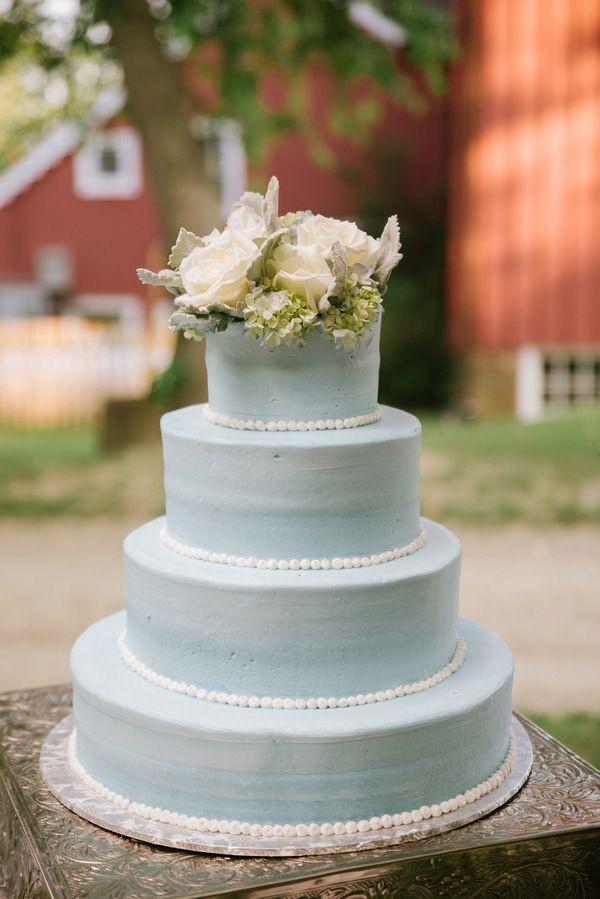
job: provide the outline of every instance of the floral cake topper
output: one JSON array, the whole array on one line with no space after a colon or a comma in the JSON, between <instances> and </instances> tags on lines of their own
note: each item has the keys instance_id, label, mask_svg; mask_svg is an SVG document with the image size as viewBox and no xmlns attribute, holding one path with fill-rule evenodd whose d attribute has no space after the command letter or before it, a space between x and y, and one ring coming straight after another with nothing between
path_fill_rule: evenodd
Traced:
<instances>
[{"instance_id":1,"label":"floral cake topper","mask_svg":"<svg viewBox=\"0 0 600 899\"><path fill-rule=\"evenodd\" d=\"M224 229L201 237L181 228L168 261L169 268L153 273L146 269L137 269L142 283L162 286L175 295L176 310L169 320L169 329L199 341L208 332L221 331L236 321L268 347L300 342L312 331L321 328L337 343L350 347L368 334L379 316L382 299L391 272L401 259L397 216L390 217L380 237L373 238L353 223L303 211L280 216L278 210L279 182L272 176L265 195L246 191L235 205Z\"/></svg>"}]
</instances>

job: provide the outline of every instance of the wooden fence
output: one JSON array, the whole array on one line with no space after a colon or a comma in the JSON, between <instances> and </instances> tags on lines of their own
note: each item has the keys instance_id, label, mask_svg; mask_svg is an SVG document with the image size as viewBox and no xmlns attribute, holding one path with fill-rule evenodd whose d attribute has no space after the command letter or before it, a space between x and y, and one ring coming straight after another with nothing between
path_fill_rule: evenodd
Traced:
<instances>
[{"instance_id":1,"label":"wooden fence","mask_svg":"<svg viewBox=\"0 0 600 899\"><path fill-rule=\"evenodd\" d=\"M173 342L166 328L152 328L143 333L132 333L114 325L101 324L76 317L0 319L0 425L27 427L62 426L90 422L96 419L108 399L140 397L146 393L154 376L169 365L173 349Z\"/></svg>"}]
</instances>

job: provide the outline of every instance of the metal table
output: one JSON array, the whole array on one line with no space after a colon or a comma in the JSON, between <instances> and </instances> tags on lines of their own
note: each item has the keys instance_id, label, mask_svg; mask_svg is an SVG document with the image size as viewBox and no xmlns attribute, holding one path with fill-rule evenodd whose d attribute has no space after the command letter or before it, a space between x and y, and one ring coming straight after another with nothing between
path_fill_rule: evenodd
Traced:
<instances>
[{"instance_id":1,"label":"metal table","mask_svg":"<svg viewBox=\"0 0 600 899\"><path fill-rule=\"evenodd\" d=\"M522 719L532 741L536 757L529 782L511 802L492 814L461 829L402 846L341 855L280 859L232 858L187 853L136 842L97 828L65 809L44 786L39 771L39 749L50 728L70 711L70 688L63 686L0 695L0 897L101 897L132 899L139 897L270 896L327 897L331 899L383 897L513 897L560 898L600 896L600 772L527 720Z\"/></svg>"}]
</instances>

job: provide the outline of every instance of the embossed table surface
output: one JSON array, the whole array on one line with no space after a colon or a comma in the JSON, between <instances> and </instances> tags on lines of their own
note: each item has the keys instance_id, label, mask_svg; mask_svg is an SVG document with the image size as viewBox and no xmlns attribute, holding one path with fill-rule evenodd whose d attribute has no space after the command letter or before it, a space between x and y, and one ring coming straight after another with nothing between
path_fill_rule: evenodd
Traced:
<instances>
[{"instance_id":1,"label":"embossed table surface","mask_svg":"<svg viewBox=\"0 0 600 899\"><path fill-rule=\"evenodd\" d=\"M39 749L48 732L70 709L71 689L61 686L0 695L0 896L15 899L22 897L173 897L236 896L376 897L381 896L434 897L577 897L600 896L600 772L531 723L522 719L534 747L534 764L530 780L514 799L491 815L460 829L396 847L337 855L296 858L233 858L196 854L139 843L96 827L65 809L50 793L39 776Z\"/></svg>"}]
</instances>

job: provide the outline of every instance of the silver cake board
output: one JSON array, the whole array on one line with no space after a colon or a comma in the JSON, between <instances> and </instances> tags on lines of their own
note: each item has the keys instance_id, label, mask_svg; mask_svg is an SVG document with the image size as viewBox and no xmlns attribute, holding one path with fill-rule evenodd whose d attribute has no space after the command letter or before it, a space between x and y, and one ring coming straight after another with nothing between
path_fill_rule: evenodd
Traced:
<instances>
[{"instance_id":1,"label":"silver cake board","mask_svg":"<svg viewBox=\"0 0 600 899\"><path fill-rule=\"evenodd\" d=\"M427 838L468 824L492 812L510 800L522 787L530 774L533 758L531 742L522 724L513 715L511 731L515 747L515 759L510 773L499 787L470 804L451 812L413 824L354 834L312 837L258 837L212 833L202 833L151 820L122 809L90 790L73 770L68 760L67 745L74 726L72 713L56 725L46 739L41 749L40 762L42 776L53 795L69 809L95 825L142 842L189 851L237 856L284 857L338 853L386 847Z\"/></svg>"}]
</instances>

